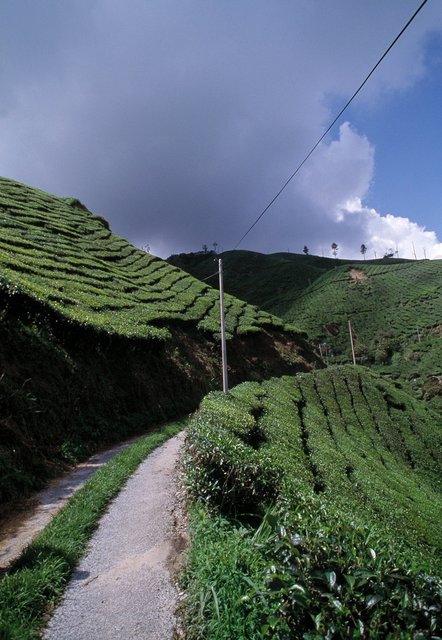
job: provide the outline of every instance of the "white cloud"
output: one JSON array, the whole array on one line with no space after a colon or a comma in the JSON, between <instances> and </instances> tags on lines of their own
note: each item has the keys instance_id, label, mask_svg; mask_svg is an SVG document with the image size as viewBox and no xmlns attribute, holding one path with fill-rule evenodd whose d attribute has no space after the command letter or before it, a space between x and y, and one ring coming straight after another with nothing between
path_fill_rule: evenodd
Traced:
<instances>
[{"instance_id":1,"label":"white cloud","mask_svg":"<svg viewBox=\"0 0 442 640\"><path fill-rule=\"evenodd\" d=\"M347 221L350 216L356 216L364 238L364 243L369 248L368 257L374 257L374 251L378 258L391 251L398 252L398 257L412 259L416 257L420 259L426 258L435 259L442 259L442 244L438 239L434 231L428 231L423 227L407 218L390 214L382 215L374 209L364 207L359 199L355 199L343 213L343 223Z\"/></svg>"},{"instance_id":2,"label":"white cloud","mask_svg":"<svg viewBox=\"0 0 442 640\"><path fill-rule=\"evenodd\" d=\"M347 258L361 258L359 250L363 242L368 248L367 258L381 257L392 250L403 258L442 258L442 245L435 233L405 217L389 213L384 215L372 208L364 207L364 199L369 192L375 169L375 151L366 136L358 134L347 121L340 127L338 139L322 145L303 172L295 198L302 195L304 210L309 210L309 217L318 221L318 224L327 219L330 236L328 245L326 237L316 244L314 252L329 254L331 241L337 242L340 248L340 256Z\"/></svg>"},{"instance_id":3,"label":"white cloud","mask_svg":"<svg viewBox=\"0 0 442 640\"><path fill-rule=\"evenodd\" d=\"M359 134L351 127L350 123L346 122L339 128L339 139L320 146L303 169L299 181L299 189L313 204L321 209L324 215L338 221L342 221L342 210L347 202L357 197L361 199L365 197L368 191L374 170L374 148L365 136Z\"/></svg>"}]
</instances>

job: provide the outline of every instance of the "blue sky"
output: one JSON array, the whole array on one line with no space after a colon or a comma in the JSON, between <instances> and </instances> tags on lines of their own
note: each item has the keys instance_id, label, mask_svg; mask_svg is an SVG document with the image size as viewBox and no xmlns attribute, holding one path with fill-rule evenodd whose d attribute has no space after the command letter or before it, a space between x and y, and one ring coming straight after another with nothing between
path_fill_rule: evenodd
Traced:
<instances>
[{"instance_id":1,"label":"blue sky","mask_svg":"<svg viewBox=\"0 0 442 640\"><path fill-rule=\"evenodd\" d=\"M419 5L417 0L129 0L44 0L5 0L0 6L0 174L63 196L77 196L93 211L107 218L115 232L161 256L199 249L205 244L231 249L293 171ZM429 1L343 117L271 209L241 244L241 248L270 252L291 250L300 253L306 243L312 253L330 255L330 243L337 242L340 257L360 257L360 244L367 244L369 258L397 247L400 255L442 257L441 209L442 1Z\"/></svg>"},{"instance_id":2,"label":"blue sky","mask_svg":"<svg viewBox=\"0 0 442 640\"><path fill-rule=\"evenodd\" d=\"M380 108L371 110L356 106L348 111L348 117L357 129L363 131L375 146L376 159L374 177L368 194L365 200L366 204L385 212L397 212L435 231L441 240L442 236L442 33L429 37L425 45L425 75L410 88L385 100Z\"/></svg>"}]
</instances>

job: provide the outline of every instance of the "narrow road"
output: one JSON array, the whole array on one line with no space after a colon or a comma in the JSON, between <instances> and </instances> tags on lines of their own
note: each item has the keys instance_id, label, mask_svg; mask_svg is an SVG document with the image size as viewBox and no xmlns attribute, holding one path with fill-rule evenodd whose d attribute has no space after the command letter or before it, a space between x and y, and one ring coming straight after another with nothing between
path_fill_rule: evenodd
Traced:
<instances>
[{"instance_id":1,"label":"narrow road","mask_svg":"<svg viewBox=\"0 0 442 640\"><path fill-rule=\"evenodd\" d=\"M88 551L73 575L62 602L55 612L44 634L45 640L172 640L175 623L174 611L178 594L171 578L170 568L183 546L183 538L177 535L174 521L177 516L176 479L177 472L176 465L184 437L182 433L168 441L149 456L129 480L126 486L109 507L91 541Z\"/></svg>"},{"instance_id":2,"label":"narrow road","mask_svg":"<svg viewBox=\"0 0 442 640\"><path fill-rule=\"evenodd\" d=\"M0 570L6 568L9 564L20 556L23 551L32 541L49 523L52 519L65 505L70 497L76 493L99 468L124 449L140 438L138 436L102 452L96 454L67 473L63 477L52 480L46 489L39 492L28 501L29 505L23 512L19 512L5 518L0 525Z\"/></svg>"}]
</instances>

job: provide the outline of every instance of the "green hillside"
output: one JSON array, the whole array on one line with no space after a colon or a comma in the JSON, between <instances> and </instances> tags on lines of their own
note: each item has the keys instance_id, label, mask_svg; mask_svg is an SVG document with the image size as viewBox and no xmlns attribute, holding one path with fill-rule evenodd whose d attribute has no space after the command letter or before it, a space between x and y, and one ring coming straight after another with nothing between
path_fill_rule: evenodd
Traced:
<instances>
[{"instance_id":1,"label":"green hillside","mask_svg":"<svg viewBox=\"0 0 442 640\"><path fill-rule=\"evenodd\" d=\"M217 292L179 269L133 246L111 232L105 220L90 213L78 200L71 198L62 199L0 177L0 216L1 238L0 243L1 289L9 294L23 293L72 321L109 333L133 337L165 338L168 334L166 328L171 323L192 324L202 330L215 334L219 331L219 304ZM243 334L265 327L283 327L281 320L227 295L226 302L226 326L228 337L238 333Z\"/></svg>"},{"instance_id":2,"label":"green hillside","mask_svg":"<svg viewBox=\"0 0 442 640\"><path fill-rule=\"evenodd\" d=\"M245 383L235 388L228 397L213 392L205 400L191 427L187 445L187 478L198 507L193 513L194 547L187 578L191 600L187 608L190 621L202 605L204 630L190 637L233 638L298 638L439 637L442 627L442 526L442 434L436 414L392 384L361 367L345 366L257 383Z\"/></svg>"},{"instance_id":3,"label":"green hillside","mask_svg":"<svg viewBox=\"0 0 442 640\"><path fill-rule=\"evenodd\" d=\"M441 338L442 300L442 260L383 264L357 264L341 266L326 273L295 299L284 317L300 324L314 340L324 343L334 356L331 360L350 361L352 354L347 323L350 319L354 335L357 362L374 366L380 371L410 384L425 397L433 401L434 405L441 407L442 342Z\"/></svg>"},{"instance_id":4,"label":"green hillside","mask_svg":"<svg viewBox=\"0 0 442 640\"><path fill-rule=\"evenodd\" d=\"M279 315L283 315L285 310L291 306L294 295L297 295L327 271L343 261L289 253L264 254L252 251L238 250L223 253L224 277L225 287L231 294L258 306L263 309L271 309ZM205 254L201 252L196 253L173 255L168 258L169 262L187 271L196 277L202 279L213 274L216 257L213 252ZM212 279L213 286L217 285L216 279Z\"/></svg>"},{"instance_id":5,"label":"green hillside","mask_svg":"<svg viewBox=\"0 0 442 640\"><path fill-rule=\"evenodd\" d=\"M104 219L89 212L77 199L57 197L1 177L0 182L0 382L0 504L26 494L41 484L42 479L106 444L144 431L150 426L194 410L204 393L221 385L218 292L175 267L134 247L110 231ZM226 307L230 384L246 379L261 379L271 375L323 365L297 330L285 326L282 320L227 295Z\"/></svg>"},{"instance_id":6,"label":"green hillside","mask_svg":"<svg viewBox=\"0 0 442 640\"><path fill-rule=\"evenodd\" d=\"M357 362L374 367L379 371L401 381L420 396L429 400L434 407L442 408L442 260L418 261L390 259L370 261L347 261L285 253L268 255L242 251L225 253L225 287L228 291L273 313L305 330L315 345L328 355L328 362L350 362L352 357L348 328L348 319L353 327ZM210 256L188 254L172 257L174 263L179 263L190 272L200 277L210 271Z\"/></svg>"}]
</instances>

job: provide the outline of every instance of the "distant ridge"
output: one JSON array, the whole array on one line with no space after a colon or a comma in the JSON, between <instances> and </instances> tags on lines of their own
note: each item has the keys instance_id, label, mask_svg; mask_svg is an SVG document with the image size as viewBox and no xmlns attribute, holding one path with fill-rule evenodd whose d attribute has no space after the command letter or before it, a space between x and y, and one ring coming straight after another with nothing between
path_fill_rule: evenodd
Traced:
<instances>
[{"instance_id":1,"label":"distant ridge","mask_svg":"<svg viewBox=\"0 0 442 640\"><path fill-rule=\"evenodd\" d=\"M223 254L225 266L225 287L227 291L262 308L303 329L318 348L321 343L330 363L351 362L352 357L348 329L348 319L353 325L357 363L375 367L380 372L400 380L417 394L429 400L434 407L442 410L442 260L413 260L389 259L352 261L289 253L263 254L246 251L234 251ZM210 256L190 254L169 257L171 262L203 278L210 269Z\"/></svg>"}]
</instances>

